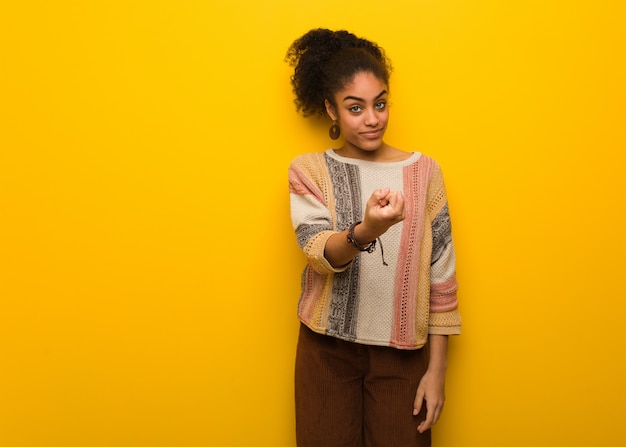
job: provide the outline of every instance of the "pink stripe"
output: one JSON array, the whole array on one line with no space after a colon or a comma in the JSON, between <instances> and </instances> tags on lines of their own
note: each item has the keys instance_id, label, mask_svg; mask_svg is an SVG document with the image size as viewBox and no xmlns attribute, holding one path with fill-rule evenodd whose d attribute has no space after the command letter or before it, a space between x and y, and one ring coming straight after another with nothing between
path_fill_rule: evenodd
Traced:
<instances>
[{"instance_id":1,"label":"pink stripe","mask_svg":"<svg viewBox=\"0 0 626 447\"><path fill-rule=\"evenodd\" d=\"M421 251L421 242L424 231L424 215L429 181L434 163L429 157L422 156L417 163L404 168L403 177L405 199L405 218L403 225L395 283L394 300L394 323L392 328L391 341L400 345L406 344L407 340L413 340L415 336L415 320L418 280ZM413 245L407 242L414 241Z\"/></svg>"},{"instance_id":2,"label":"pink stripe","mask_svg":"<svg viewBox=\"0 0 626 447\"><path fill-rule=\"evenodd\" d=\"M292 165L289 169L289 181L290 193L301 195L311 195L315 197L318 202L325 205L324 197L321 190L298 168Z\"/></svg>"},{"instance_id":3,"label":"pink stripe","mask_svg":"<svg viewBox=\"0 0 626 447\"><path fill-rule=\"evenodd\" d=\"M321 297L324 281L320 280L316 280L311 277L315 276L319 276L319 273L315 272L309 265L306 270L306 280L304 281L305 287L302 294L302 298L300 304L300 314L303 319L308 322L312 320L317 300Z\"/></svg>"},{"instance_id":4,"label":"pink stripe","mask_svg":"<svg viewBox=\"0 0 626 447\"><path fill-rule=\"evenodd\" d=\"M432 312L445 312L453 310L458 307L457 292L458 286L455 276L450 279L442 283L432 284L431 287L430 308Z\"/></svg>"}]
</instances>

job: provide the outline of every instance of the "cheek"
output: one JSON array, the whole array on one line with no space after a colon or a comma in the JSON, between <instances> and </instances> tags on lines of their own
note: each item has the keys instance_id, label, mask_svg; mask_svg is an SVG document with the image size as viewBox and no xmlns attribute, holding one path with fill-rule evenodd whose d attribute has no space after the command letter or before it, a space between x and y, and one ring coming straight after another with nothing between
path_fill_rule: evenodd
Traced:
<instances>
[{"instance_id":1,"label":"cheek","mask_svg":"<svg viewBox=\"0 0 626 447\"><path fill-rule=\"evenodd\" d=\"M381 115L381 121L388 122L389 118L389 110L387 109L385 109L383 113Z\"/></svg>"},{"instance_id":2,"label":"cheek","mask_svg":"<svg viewBox=\"0 0 626 447\"><path fill-rule=\"evenodd\" d=\"M353 128L358 127L358 119L353 116L347 115L345 115L340 117L340 122L342 129L348 130Z\"/></svg>"}]
</instances>

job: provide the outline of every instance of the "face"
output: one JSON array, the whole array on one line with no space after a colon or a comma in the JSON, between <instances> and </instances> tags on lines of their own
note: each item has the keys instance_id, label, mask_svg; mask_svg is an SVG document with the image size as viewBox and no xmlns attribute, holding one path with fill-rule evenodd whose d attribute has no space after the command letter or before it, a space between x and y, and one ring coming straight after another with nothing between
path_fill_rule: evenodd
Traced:
<instances>
[{"instance_id":1,"label":"face","mask_svg":"<svg viewBox=\"0 0 626 447\"><path fill-rule=\"evenodd\" d=\"M387 100L388 96L387 85L372 73L362 72L355 75L351 83L347 84L344 89L335 95L336 109L326 100L326 107L330 118L337 121L346 144L340 149L344 155L359 158L367 158L383 146L383 138L389 118L388 105Z\"/></svg>"}]
</instances>

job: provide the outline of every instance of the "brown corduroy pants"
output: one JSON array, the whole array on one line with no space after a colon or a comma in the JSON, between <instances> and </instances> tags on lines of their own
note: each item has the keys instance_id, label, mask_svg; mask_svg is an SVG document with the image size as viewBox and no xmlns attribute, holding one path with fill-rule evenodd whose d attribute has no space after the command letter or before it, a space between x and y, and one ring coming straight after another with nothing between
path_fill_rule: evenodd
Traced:
<instances>
[{"instance_id":1,"label":"brown corduroy pants","mask_svg":"<svg viewBox=\"0 0 626 447\"><path fill-rule=\"evenodd\" d=\"M417 433L417 426L425 417L425 404L419 416L413 416L413 404L418 385L427 367L427 357L424 349L408 351L384 347L362 345L315 333L301 324L297 350L295 382L297 447L431 447L431 432Z\"/></svg>"}]
</instances>

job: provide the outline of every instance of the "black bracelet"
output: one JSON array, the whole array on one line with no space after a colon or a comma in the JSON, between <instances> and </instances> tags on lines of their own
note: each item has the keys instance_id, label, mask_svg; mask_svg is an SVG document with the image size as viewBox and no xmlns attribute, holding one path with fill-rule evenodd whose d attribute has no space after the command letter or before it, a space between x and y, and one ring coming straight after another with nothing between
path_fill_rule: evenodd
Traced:
<instances>
[{"instance_id":1,"label":"black bracelet","mask_svg":"<svg viewBox=\"0 0 626 447\"><path fill-rule=\"evenodd\" d=\"M376 239L372 241L364 246L363 246L357 242L354 231L356 226L363 221L358 221L350 225L348 229L347 239L348 243L358 250L362 252L366 252L371 253L375 250L376 243Z\"/></svg>"}]
</instances>

